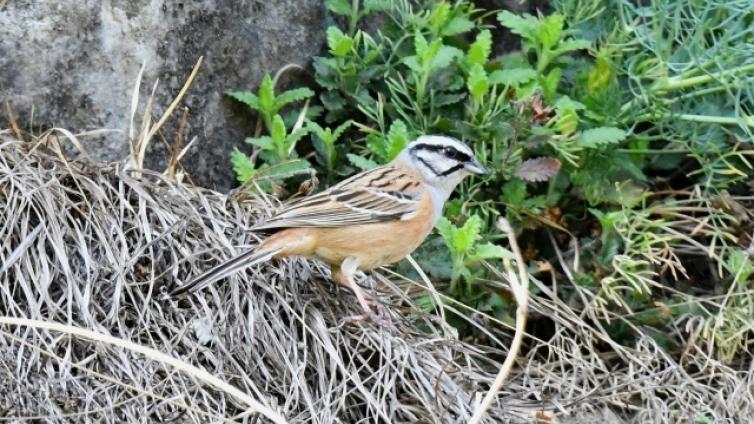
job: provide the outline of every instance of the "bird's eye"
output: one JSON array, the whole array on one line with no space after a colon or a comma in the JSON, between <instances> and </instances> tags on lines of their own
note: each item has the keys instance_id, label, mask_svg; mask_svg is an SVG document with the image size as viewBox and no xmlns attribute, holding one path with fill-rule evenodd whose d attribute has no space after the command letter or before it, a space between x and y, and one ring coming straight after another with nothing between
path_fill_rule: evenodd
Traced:
<instances>
[{"instance_id":1,"label":"bird's eye","mask_svg":"<svg viewBox=\"0 0 754 424\"><path fill-rule=\"evenodd\" d=\"M451 147L445 147L444 150L444 154L448 157L453 159L457 159L459 156L459 152L455 149Z\"/></svg>"}]
</instances>

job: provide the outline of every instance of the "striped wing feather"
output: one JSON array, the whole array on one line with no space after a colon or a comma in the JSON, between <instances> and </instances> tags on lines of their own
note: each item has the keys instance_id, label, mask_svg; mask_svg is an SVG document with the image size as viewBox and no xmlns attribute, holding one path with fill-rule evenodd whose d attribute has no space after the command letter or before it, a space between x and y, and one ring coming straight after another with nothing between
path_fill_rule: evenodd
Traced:
<instances>
[{"instance_id":1,"label":"striped wing feather","mask_svg":"<svg viewBox=\"0 0 754 424\"><path fill-rule=\"evenodd\" d=\"M421 179L414 174L392 166L384 166L370 170L347 179L325 191L291 203L285 206L269 219L254 228L259 229L266 229L286 227L338 227L350 225L365 224L404 219L415 214L422 195Z\"/></svg>"}]
</instances>

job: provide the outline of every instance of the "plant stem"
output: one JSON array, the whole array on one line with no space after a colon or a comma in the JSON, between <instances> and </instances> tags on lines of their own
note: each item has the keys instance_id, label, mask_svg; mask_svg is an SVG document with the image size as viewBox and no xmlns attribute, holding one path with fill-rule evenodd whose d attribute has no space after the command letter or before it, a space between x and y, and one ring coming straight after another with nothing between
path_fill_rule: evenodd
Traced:
<instances>
[{"instance_id":1,"label":"plant stem","mask_svg":"<svg viewBox=\"0 0 754 424\"><path fill-rule=\"evenodd\" d=\"M355 34L358 21L359 17L359 0L352 0L352 9L350 18L349 23L349 36L353 36Z\"/></svg>"},{"instance_id":2,"label":"plant stem","mask_svg":"<svg viewBox=\"0 0 754 424\"><path fill-rule=\"evenodd\" d=\"M650 90L655 91L671 91L691 87L727 77L740 73L746 73L754 71L754 63L735 68L699 76L684 78L676 76L677 77L671 77L663 81L660 81Z\"/></svg>"}]
</instances>

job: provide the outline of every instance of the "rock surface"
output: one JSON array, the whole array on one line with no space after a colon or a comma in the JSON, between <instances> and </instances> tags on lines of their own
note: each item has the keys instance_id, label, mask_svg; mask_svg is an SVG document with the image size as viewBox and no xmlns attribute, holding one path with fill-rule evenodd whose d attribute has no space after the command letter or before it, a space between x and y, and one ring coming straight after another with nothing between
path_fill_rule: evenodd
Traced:
<instances>
[{"instance_id":1,"label":"rock surface","mask_svg":"<svg viewBox=\"0 0 754 424\"><path fill-rule=\"evenodd\" d=\"M147 98L155 81L159 80L153 115L159 117L179 91L199 56L204 56L204 65L183 104L190 108L186 139L197 136L198 140L183 162L196 184L225 191L235 183L228 159L232 146L239 146L252 131L253 115L223 95L224 91L256 87L264 73L273 73L290 62L307 66L311 57L319 53L324 42L325 10L322 0L214 0L192 1L156 0L80 0L73 2L15 0L0 4L0 101L10 100L21 129L30 130L33 115L33 132L59 125L76 132L102 128L126 130L134 83L141 65L146 63L141 92L142 100ZM85 145L88 152L101 161L119 160L127 156L128 148L125 133L116 133L97 139L88 139ZM157 138L155 150L148 155L148 166L161 171L166 160L162 144ZM176 112L163 132L172 144L180 112ZM0 112L0 127L6 127L5 114Z\"/></svg>"}]
</instances>

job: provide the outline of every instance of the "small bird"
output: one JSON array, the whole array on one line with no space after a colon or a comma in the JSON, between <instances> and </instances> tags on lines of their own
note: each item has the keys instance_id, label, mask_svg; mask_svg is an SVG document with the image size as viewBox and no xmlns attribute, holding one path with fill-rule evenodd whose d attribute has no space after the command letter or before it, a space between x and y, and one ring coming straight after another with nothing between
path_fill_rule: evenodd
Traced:
<instances>
[{"instance_id":1,"label":"small bird","mask_svg":"<svg viewBox=\"0 0 754 424\"><path fill-rule=\"evenodd\" d=\"M188 283L173 290L171 296L197 291L237 271L272 258L283 258L291 256L316 257L330 264L334 281L353 290L365 314L354 318L375 319L373 299L356 284L353 277L357 270L368 270L399 261L416 249L429 234L442 213L443 207L452 192L466 175L488 173L468 146L453 138L437 135L420 136L400 152L394 160L387 164L355 175L322 192L286 204L267 220L253 227L252 230L270 230L275 232L254 248L204 273Z\"/></svg>"}]
</instances>

